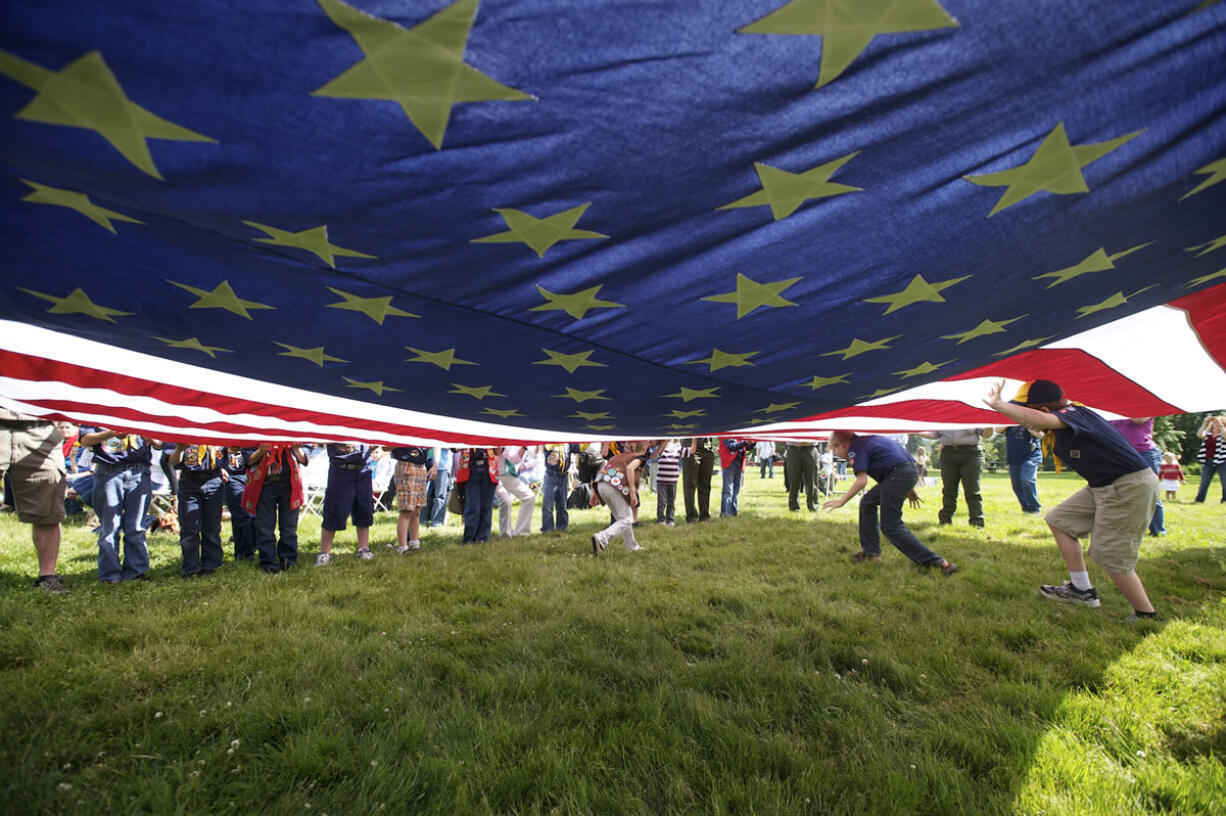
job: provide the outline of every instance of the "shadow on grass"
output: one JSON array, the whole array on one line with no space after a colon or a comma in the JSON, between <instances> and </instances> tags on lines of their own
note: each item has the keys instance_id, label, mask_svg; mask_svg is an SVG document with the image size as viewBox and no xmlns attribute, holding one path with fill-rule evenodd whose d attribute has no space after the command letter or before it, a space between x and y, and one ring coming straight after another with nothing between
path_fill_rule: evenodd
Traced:
<instances>
[{"instance_id":1,"label":"shadow on grass","mask_svg":"<svg viewBox=\"0 0 1226 816\"><path fill-rule=\"evenodd\" d=\"M1071 701L1116 695L1118 667L1164 628L1127 626L1127 604L1104 579L1101 610L1057 606L1038 597L1037 584L1063 580L1063 568L1049 537L1021 545L955 526L915 523L922 537L963 569L949 580L911 564L887 543L882 564L853 564L854 516L756 517L750 508L738 519L664 529L648 522L636 531L646 551L591 556L587 538L607 521L603 511L577 513L567 534L460 548L445 534L412 559L384 556L382 524L373 564L340 558L331 568L270 577L231 563L208 581L179 581L177 540L165 535L152 543L153 585L76 591L94 580L92 550L79 539L64 559L74 595L46 599L24 588L31 547L0 564L0 691L8 701L0 725L13 736L0 750L4 793L34 810L78 812L255 809L270 813L345 812L497 813L1006 813L1030 790L1050 735L1068 729L1122 767L1137 760L1125 742L1095 741L1101 721L1081 727L1064 713ZM1141 576L1171 626L1200 617L1226 590L1223 547L1165 545L1142 553ZM1175 729L1165 748L1172 762L1188 767L1221 754L1222 729Z\"/></svg>"}]
</instances>

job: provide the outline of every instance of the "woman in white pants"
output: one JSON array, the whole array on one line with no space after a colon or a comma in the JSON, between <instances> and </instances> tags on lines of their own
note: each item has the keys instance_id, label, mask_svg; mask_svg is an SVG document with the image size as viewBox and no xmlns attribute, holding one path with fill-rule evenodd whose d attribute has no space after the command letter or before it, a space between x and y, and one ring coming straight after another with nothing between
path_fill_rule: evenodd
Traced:
<instances>
[{"instance_id":1,"label":"woman in white pants","mask_svg":"<svg viewBox=\"0 0 1226 816\"><path fill-rule=\"evenodd\" d=\"M614 520L608 528L592 536L593 555L598 555L612 537L621 536L628 551L637 551L641 549L635 538L633 528L633 510L638 504L638 493L637 489L641 467L650 454L646 451L618 454L608 459L595 480L596 491L604 504L609 507Z\"/></svg>"},{"instance_id":2,"label":"woman in white pants","mask_svg":"<svg viewBox=\"0 0 1226 816\"><path fill-rule=\"evenodd\" d=\"M517 536L526 536L530 534L536 494L517 476L517 467L525 450L523 447L503 447L499 455L499 482L494 494L500 505L499 519L501 536L505 538ZM519 500L520 506L514 530L511 529L511 509L512 497Z\"/></svg>"}]
</instances>

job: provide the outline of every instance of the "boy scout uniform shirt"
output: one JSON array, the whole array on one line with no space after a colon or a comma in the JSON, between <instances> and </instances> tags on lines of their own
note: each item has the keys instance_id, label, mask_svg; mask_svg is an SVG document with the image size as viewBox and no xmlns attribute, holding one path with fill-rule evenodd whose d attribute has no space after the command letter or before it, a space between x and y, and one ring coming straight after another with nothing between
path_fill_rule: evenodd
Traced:
<instances>
[{"instance_id":1,"label":"boy scout uniform shirt","mask_svg":"<svg viewBox=\"0 0 1226 816\"><path fill-rule=\"evenodd\" d=\"M222 469L232 475L245 475L247 468L247 464L251 456L257 448L251 447L222 447Z\"/></svg>"},{"instance_id":2,"label":"boy scout uniform shirt","mask_svg":"<svg viewBox=\"0 0 1226 816\"><path fill-rule=\"evenodd\" d=\"M865 472L876 481L881 481L894 468L903 464L913 464L912 458L899 443L885 436L854 436L848 446L848 460L855 473Z\"/></svg>"},{"instance_id":3,"label":"boy scout uniform shirt","mask_svg":"<svg viewBox=\"0 0 1226 816\"><path fill-rule=\"evenodd\" d=\"M327 452L330 459L330 465L341 466L345 469L362 470L369 466L370 446L364 444L346 443L333 443L327 445Z\"/></svg>"},{"instance_id":4,"label":"boy scout uniform shirt","mask_svg":"<svg viewBox=\"0 0 1226 816\"><path fill-rule=\"evenodd\" d=\"M138 435L128 435L110 438L91 447L94 463L118 466L134 464L150 465L152 460L152 448L149 441ZM81 428L82 435L101 431L101 428Z\"/></svg>"},{"instance_id":5,"label":"boy scout uniform shirt","mask_svg":"<svg viewBox=\"0 0 1226 816\"><path fill-rule=\"evenodd\" d=\"M433 449L415 446L393 447L390 452L392 459L411 463L426 466L430 463L432 457Z\"/></svg>"},{"instance_id":6,"label":"boy scout uniform shirt","mask_svg":"<svg viewBox=\"0 0 1226 816\"><path fill-rule=\"evenodd\" d=\"M546 471L556 474L562 474L569 470L572 452L577 451L578 445L573 443L563 443L561 444L547 444L542 447L546 454L545 465Z\"/></svg>"},{"instance_id":7,"label":"boy scout uniform shirt","mask_svg":"<svg viewBox=\"0 0 1226 816\"><path fill-rule=\"evenodd\" d=\"M1052 413L1069 427L1051 431L1054 437L1053 452L1069 467L1088 481L1090 487L1105 487L1123 475L1150 468L1148 464L1122 435L1095 412L1083 406L1070 405Z\"/></svg>"},{"instance_id":8,"label":"boy scout uniform shirt","mask_svg":"<svg viewBox=\"0 0 1226 816\"><path fill-rule=\"evenodd\" d=\"M178 468L197 476L207 476L213 474L219 474L223 464L222 448L218 447L198 444L187 445L182 453Z\"/></svg>"}]
</instances>

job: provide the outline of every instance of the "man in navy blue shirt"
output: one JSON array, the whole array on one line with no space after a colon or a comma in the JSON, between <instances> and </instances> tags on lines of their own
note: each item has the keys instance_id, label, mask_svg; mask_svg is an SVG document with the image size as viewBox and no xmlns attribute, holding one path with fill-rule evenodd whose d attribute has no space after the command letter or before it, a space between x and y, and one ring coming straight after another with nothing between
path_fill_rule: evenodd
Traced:
<instances>
[{"instance_id":1,"label":"man in navy blue shirt","mask_svg":"<svg viewBox=\"0 0 1226 816\"><path fill-rule=\"evenodd\" d=\"M939 568L944 576L950 576L957 571L956 565L932 551L916 538L902 521L903 500L909 500L913 507L918 507L922 501L914 489L918 479L918 472L913 459L897 441L883 436L859 436L846 431L837 431L831 434L829 446L834 455L850 462L856 479L842 497L824 502L823 509L832 510L843 506L865 487L870 476L878 483L861 498L859 509L859 531L861 550L853 555L853 560L879 562L881 558L880 533L893 545L920 566Z\"/></svg>"},{"instance_id":2,"label":"man in navy blue shirt","mask_svg":"<svg viewBox=\"0 0 1226 816\"><path fill-rule=\"evenodd\" d=\"M334 443L326 446L330 461L327 485L324 498L320 548L316 561L317 567L330 564L332 546L336 532L345 530L348 518L352 516L358 544L357 554L363 561L374 558L369 546L370 527L373 523L373 477L370 459L371 449L369 445L357 443Z\"/></svg>"},{"instance_id":3,"label":"man in navy blue shirt","mask_svg":"<svg viewBox=\"0 0 1226 816\"><path fill-rule=\"evenodd\" d=\"M1108 574L1133 607L1132 619L1157 617L1135 568L1140 545L1149 525L1158 496L1157 477L1135 448L1114 428L1092 410L1067 400L1062 389L1054 382L1039 379L1024 383L1010 403L1002 400L1003 380L993 385L983 402L1018 423L1051 434L1054 454L1089 483L1048 513L1045 518L1069 571L1071 580L1062 586L1040 585L1041 595L1055 601L1099 607L1098 591L1091 586L1079 538L1090 535L1089 554Z\"/></svg>"}]
</instances>

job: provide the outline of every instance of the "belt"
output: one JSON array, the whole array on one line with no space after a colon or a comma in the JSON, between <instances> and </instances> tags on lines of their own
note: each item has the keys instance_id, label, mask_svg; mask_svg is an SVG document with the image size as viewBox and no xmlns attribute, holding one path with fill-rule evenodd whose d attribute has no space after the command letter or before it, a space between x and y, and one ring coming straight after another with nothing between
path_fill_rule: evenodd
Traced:
<instances>
[{"instance_id":1,"label":"belt","mask_svg":"<svg viewBox=\"0 0 1226 816\"><path fill-rule=\"evenodd\" d=\"M125 470L133 468L137 468L148 467L142 462L112 463L105 462L95 462L95 470Z\"/></svg>"},{"instance_id":2,"label":"belt","mask_svg":"<svg viewBox=\"0 0 1226 816\"><path fill-rule=\"evenodd\" d=\"M330 466L335 469L353 471L365 469L366 464L338 464L334 463Z\"/></svg>"},{"instance_id":3,"label":"belt","mask_svg":"<svg viewBox=\"0 0 1226 816\"><path fill-rule=\"evenodd\" d=\"M974 444L964 444L958 445L950 444L946 444L941 447L944 449L952 449L973 448L977 448L979 447L978 443Z\"/></svg>"}]
</instances>

